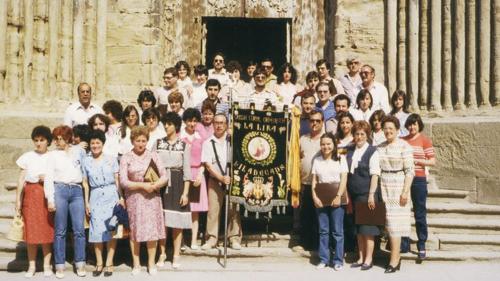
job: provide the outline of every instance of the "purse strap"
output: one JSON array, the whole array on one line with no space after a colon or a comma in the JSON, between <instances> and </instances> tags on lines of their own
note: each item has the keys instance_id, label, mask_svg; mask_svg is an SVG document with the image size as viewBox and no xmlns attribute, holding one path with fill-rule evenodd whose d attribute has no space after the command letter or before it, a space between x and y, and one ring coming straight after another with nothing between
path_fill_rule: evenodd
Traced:
<instances>
[{"instance_id":1,"label":"purse strap","mask_svg":"<svg viewBox=\"0 0 500 281\"><path fill-rule=\"evenodd\" d=\"M215 140L213 139L211 140L212 146L216 160L218 166L223 176L226 176L226 172L222 167L220 160L218 156L215 144Z\"/></svg>"}]
</instances>

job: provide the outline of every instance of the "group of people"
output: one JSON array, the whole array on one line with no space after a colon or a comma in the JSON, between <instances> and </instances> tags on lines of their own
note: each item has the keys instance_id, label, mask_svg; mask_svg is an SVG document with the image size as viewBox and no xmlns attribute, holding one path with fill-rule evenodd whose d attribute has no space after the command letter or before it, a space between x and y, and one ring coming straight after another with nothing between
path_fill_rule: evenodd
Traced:
<instances>
[{"instance_id":1,"label":"group of people","mask_svg":"<svg viewBox=\"0 0 500 281\"><path fill-rule=\"evenodd\" d=\"M386 272L399 270L399 237L409 236L411 210L407 201L412 200L417 224L419 257L425 258L425 243L427 232L425 216L426 186L425 169L435 163L432 142L421 133L424 126L419 115L408 113L408 100L404 91L396 91L390 100L386 87L374 81L375 71L370 65L361 66L355 57L347 61L348 73L338 80L330 76L330 64L324 59L317 61L316 70L307 73L304 87L297 85L297 72L291 63L284 64L274 76L272 60L264 59L258 65L250 61L245 74L239 62L230 61L225 69L224 54L218 53L214 56L212 70L201 64L194 67L195 82L191 80L191 66L183 60L163 72L164 85L156 90L143 90L138 94L137 105L123 105L115 100L106 101L101 107L91 102L92 90L88 83L80 83L77 89L78 101L69 106L65 113L63 124L52 129L42 125L34 128L31 135L35 149L20 156L16 163L21 169L17 190L16 211L23 216L29 263L26 277L34 277L37 246L42 244L45 276L52 275L51 256L53 251L57 278L64 278L67 232L72 229L74 258L77 276L85 276L86 242L92 243L96 256L96 266L92 276L112 276L116 243L116 220L125 209L130 235L130 247L133 260L132 275L140 274L140 242L146 242L148 272L153 275L166 263L166 238L171 228L173 244L172 268L179 268L184 229L192 231L190 248L207 250L218 246L219 222L226 187L232 181L227 166L229 111L236 101L242 107L272 110L295 106L301 108L300 133L302 191L301 206L294 212L300 233L302 247L319 251L320 269L332 264L337 271L343 267L344 241L349 235L343 220L357 210L351 202L365 202L372 210L384 201L387 211L386 226L391 242L391 257ZM381 226L355 224L359 254L359 260L350 266L371 269L375 236L381 235ZM242 230L238 209L232 203L229 212L228 238L233 249L241 249ZM199 214L207 211L205 243L199 247ZM330 258L330 244L334 246L335 257ZM89 225L88 238L85 231L86 219ZM48 151L53 140L56 149ZM104 247L108 255L103 260Z\"/></svg>"}]
</instances>

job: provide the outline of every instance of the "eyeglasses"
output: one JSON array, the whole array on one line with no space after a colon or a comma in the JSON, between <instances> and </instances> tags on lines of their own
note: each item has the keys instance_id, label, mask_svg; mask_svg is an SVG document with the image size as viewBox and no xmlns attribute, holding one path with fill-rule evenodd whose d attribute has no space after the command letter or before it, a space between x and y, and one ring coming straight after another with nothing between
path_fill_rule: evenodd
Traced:
<instances>
[{"instance_id":1,"label":"eyeglasses","mask_svg":"<svg viewBox=\"0 0 500 281\"><path fill-rule=\"evenodd\" d=\"M272 66L270 65L262 65L263 68L268 69L272 68Z\"/></svg>"},{"instance_id":2,"label":"eyeglasses","mask_svg":"<svg viewBox=\"0 0 500 281\"><path fill-rule=\"evenodd\" d=\"M320 119L310 119L308 120L312 123L320 123L323 121Z\"/></svg>"},{"instance_id":3,"label":"eyeglasses","mask_svg":"<svg viewBox=\"0 0 500 281\"><path fill-rule=\"evenodd\" d=\"M357 61L351 61L347 64L350 65L355 64L359 64L359 62Z\"/></svg>"},{"instance_id":4,"label":"eyeglasses","mask_svg":"<svg viewBox=\"0 0 500 281\"><path fill-rule=\"evenodd\" d=\"M215 59L214 61L215 63L220 62L224 62L224 60L220 59Z\"/></svg>"}]
</instances>

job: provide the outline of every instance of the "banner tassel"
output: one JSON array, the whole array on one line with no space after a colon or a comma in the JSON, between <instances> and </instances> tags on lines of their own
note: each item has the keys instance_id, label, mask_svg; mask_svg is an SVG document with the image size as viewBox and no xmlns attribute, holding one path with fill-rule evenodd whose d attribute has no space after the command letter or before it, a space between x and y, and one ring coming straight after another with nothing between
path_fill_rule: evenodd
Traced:
<instances>
[{"instance_id":1,"label":"banner tassel","mask_svg":"<svg viewBox=\"0 0 500 281\"><path fill-rule=\"evenodd\" d=\"M248 211L246 208L244 212L244 217L247 218L248 216Z\"/></svg>"}]
</instances>

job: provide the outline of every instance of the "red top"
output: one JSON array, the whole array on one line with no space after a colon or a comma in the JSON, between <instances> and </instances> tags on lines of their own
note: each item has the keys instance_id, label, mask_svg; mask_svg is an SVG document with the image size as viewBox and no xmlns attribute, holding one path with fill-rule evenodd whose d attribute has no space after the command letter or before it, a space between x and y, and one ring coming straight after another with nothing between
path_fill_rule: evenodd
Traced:
<instances>
[{"instance_id":1,"label":"red top","mask_svg":"<svg viewBox=\"0 0 500 281\"><path fill-rule=\"evenodd\" d=\"M431 140L427 137L421 133L416 137L410 137L409 135L402 138L406 141L412 146L413 150L413 156L415 160L424 160L436 157L435 156L435 152ZM415 168L415 177L426 177L425 171L425 167L416 163Z\"/></svg>"}]
</instances>

